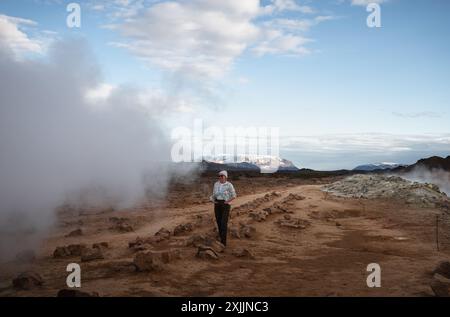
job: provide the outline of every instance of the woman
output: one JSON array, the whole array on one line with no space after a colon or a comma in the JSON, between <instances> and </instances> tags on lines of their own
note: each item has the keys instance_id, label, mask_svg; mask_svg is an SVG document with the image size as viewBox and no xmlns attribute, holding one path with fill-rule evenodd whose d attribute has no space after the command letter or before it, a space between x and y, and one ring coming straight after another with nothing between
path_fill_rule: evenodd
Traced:
<instances>
[{"instance_id":1,"label":"woman","mask_svg":"<svg viewBox=\"0 0 450 317\"><path fill-rule=\"evenodd\" d=\"M230 204L236 197L236 193L234 188L232 184L227 181L228 176L227 171L222 171L218 173L219 179L214 185L213 190L213 194L211 198L215 205L214 210L220 238L222 244L226 246L227 232L227 226L230 210Z\"/></svg>"}]
</instances>

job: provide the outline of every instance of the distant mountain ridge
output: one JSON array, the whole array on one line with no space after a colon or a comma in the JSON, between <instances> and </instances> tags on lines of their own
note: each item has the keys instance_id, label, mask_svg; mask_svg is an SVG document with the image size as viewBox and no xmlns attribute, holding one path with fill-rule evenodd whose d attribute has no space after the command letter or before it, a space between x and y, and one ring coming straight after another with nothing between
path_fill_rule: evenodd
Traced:
<instances>
[{"instance_id":1,"label":"distant mountain ridge","mask_svg":"<svg viewBox=\"0 0 450 317\"><path fill-rule=\"evenodd\" d=\"M385 162L381 163L376 163L360 165L354 168L353 171L372 171L385 170L389 170L394 169L399 167L403 167L408 166L402 164L396 163Z\"/></svg>"},{"instance_id":2,"label":"distant mountain ridge","mask_svg":"<svg viewBox=\"0 0 450 317\"><path fill-rule=\"evenodd\" d=\"M292 172L299 171L299 168L295 166L292 162L286 159L275 157L266 156L262 157L248 157L250 156L240 157L234 161L228 157L223 156L223 157L214 158L202 160L202 169L209 171L218 171L222 170L235 171L256 171L260 172L267 171L271 170L272 166L278 166L277 172Z\"/></svg>"},{"instance_id":3,"label":"distant mountain ridge","mask_svg":"<svg viewBox=\"0 0 450 317\"><path fill-rule=\"evenodd\" d=\"M418 160L416 163L402 168L398 168L394 169L394 171L403 172L408 172L418 168L423 168L429 170L437 169L442 170L448 172L450 172L450 155L445 158L437 156L433 156L428 158Z\"/></svg>"},{"instance_id":4,"label":"distant mountain ridge","mask_svg":"<svg viewBox=\"0 0 450 317\"><path fill-rule=\"evenodd\" d=\"M409 165L397 163L392 163L386 162L360 165L351 170L329 171L331 172L341 174L350 173L350 174L367 172L368 173L406 173L418 168L422 168L430 171L435 169L450 172L450 155L445 158L437 156L433 156L428 158L420 159L416 163ZM223 170L241 172L261 172L265 168L267 169L270 165L267 157L263 159L254 160L246 159L249 161L242 161L234 162L230 160L224 159L203 160L200 164L200 169L209 172L217 172ZM275 158L278 160L279 168L276 172L301 172L320 173L320 172L304 168L300 169L288 160L280 158Z\"/></svg>"}]
</instances>

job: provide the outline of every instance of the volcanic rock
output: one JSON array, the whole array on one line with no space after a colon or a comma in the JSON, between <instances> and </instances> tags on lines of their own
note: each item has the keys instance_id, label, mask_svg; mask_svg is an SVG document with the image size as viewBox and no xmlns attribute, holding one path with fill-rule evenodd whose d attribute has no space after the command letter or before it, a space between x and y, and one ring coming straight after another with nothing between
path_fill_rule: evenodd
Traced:
<instances>
[{"instance_id":1,"label":"volcanic rock","mask_svg":"<svg viewBox=\"0 0 450 317\"><path fill-rule=\"evenodd\" d=\"M251 259L255 259L254 258L253 254L247 249L245 248L238 248L234 250L233 249L232 254L237 257L242 257Z\"/></svg>"},{"instance_id":2,"label":"volcanic rock","mask_svg":"<svg viewBox=\"0 0 450 317\"><path fill-rule=\"evenodd\" d=\"M65 236L66 237L74 237L81 236L83 234L82 229L77 229L70 232L70 233Z\"/></svg>"},{"instance_id":3,"label":"volcanic rock","mask_svg":"<svg viewBox=\"0 0 450 317\"><path fill-rule=\"evenodd\" d=\"M256 231L255 227L254 227L250 225L241 223L239 231L240 237L251 238L255 235Z\"/></svg>"},{"instance_id":4,"label":"volcanic rock","mask_svg":"<svg viewBox=\"0 0 450 317\"><path fill-rule=\"evenodd\" d=\"M32 289L36 287L40 287L44 283L42 277L38 274L35 272L25 272L20 274L15 278L13 279L12 283L14 288L24 290L28 290Z\"/></svg>"},{"instance_id":5,"label":"volcanic rock","mask_svg":"<svg viewBox=\"0 0 450 317\"><path fill-rule=\"evenodd\" d=\"M164 228L162 228L155 233L155 236L160 237L162 239L169 239L171 235L171 232L167 229L163 227Z\"/></svg>"},{"instance_id":6,"label":"volcanic rock","mask_svg":"<svg viewBox=\"0 0 450 317\"><path fill-rule=\"evenodd\" d=\"M104 257L101 248L97 248L89 249L85 248L87 249L83 249L81 255L81 261L84 262L96 260L100 259L104 259Z\"/></svg>"},{"instance_id":7,"label":"volcanic rock","mask_svg":"<svg viewBox=\"0 0 450 317\"><path fill-rule=\"evenodd\" d=\"M162 258L161 253L152 251L144 251L140 252L135 255L133 263L135 264L137 270L140 271L159 271L163 269L164 265L163 259Z\"/></svg>"},{"instance_id":8,"label":"volcanic rock","mask_svg":"<svg viewBox=\"0 0 450 317\"><path fill-rule=\"evenodd\" d=\"M62 258L74 256L80 256L82 252L82 250L86 249L88 247L84 244L73 244L71 245L58 247L54 250L53 255L54 258Z\"/></svg>"},{"instance_id":9,"label":"volcanic rock","mask_svg":"<svg viewBox=\"0 0 450 317\"><path fill-rule=\"evenodd\" d=\"M263 210L259 211L254 211L249 213L249 217L250 217L254 220L260 222L265 220L269 213L267 211Z\"/></svg>"},{"instance_id":10,"label":"volcanic rock","mask_svg":"<svg viewBox=\"0 0 450 317\"><path fill-rule=\"evenodd\" d=\"M97 248L101 249L105 249L109 248L109 246L108 242L102 242L98 243L94 243L92 246L93 249Z\"/></svg>"},{"instance_id":11,"label":"volcanic rock","mask_svg":"<svg viewBox=\"0 0 450 317\"><path fill-rule=\"evenodd\" d=\"M78 290L72 289L63 289L59 291L58 290L57 297L99 297L99 293L95 292L90 293Z\"/></svg>"},{"instance_id":12,"label":"volcanic rock","mask_svg":"<svg viewBox=\"0 0 450 317\"><path fill-rule=\"evenodd\" d=\"M217 260L219 259L219 255L217 253L212 247L206 246L199 246L198 249L196 256L199 258L209 260Z\"/></svg>"},{"instance_id":13,"label":"volcanic rock","mask_svg":"<svg viewBox=\"0 0 450 317\"><path fill-rule=\"evenodd\" d=\"M446 261L442 261L444 262L440 262L439 264L433 272L435 274L439 274L448 279L450 279L450 262Z\"/></svg>"},{"instance_id":14,"label":"volcanic rock","mask_svg":"<svg viewBox=\"0 0 450 317\"><path fill-rule=\"evenodd\" d=\"M182 224L178 225L174 228L173 235L176 236L180 235L184 233L189 232L193 230L193 227L191 223L185 223L187 224Z\"/></svg>"},{"instance_id":15,"label":"volcanic rock","mask_svg":"<svg viewBox=\"0 0 450 317\"><path fill-rule=\"evenodd\" d=\"M283 218L285 219L280 219L275 222L277 224L282 227L285 227L297 229L307 229L305 228L311 224L308 221L296 218L291 218L287 219Z\"/></svg>"}]
</instances>

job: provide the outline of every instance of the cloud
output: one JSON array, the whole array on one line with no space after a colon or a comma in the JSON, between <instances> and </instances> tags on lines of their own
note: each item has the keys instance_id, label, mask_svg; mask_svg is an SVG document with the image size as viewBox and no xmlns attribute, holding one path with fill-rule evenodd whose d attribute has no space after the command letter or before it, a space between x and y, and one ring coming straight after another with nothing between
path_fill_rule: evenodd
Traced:
<instances>
[{"instance_id":1,"label":"cloud","mask_svg":"<svg viewBox=\"0 0 450 317\"><path fill-rule=\"evenodd\" d=\"M97 11L101 11L105 10L105 5L101 4L96 4L92 5L91 9Z\"/></svg>"},{"instance_id":2,"label":"cloud","mask_svg":"<svg viewBox=\"0 0 450 317\"><path fill-rule=\"evenodd\" d=\"M313 14L315 11L312 7L304 5L299 5L296 1L292 0L273 0L271 4L266 6L262 8L262 12L266 14L270 14L275 12L290 11L295 11L307 14Z\"/></svg>"},{"instance_id":3,"label":"cloud","mask_svg":"<svg viewBox=\"0 0 450 317\"><path fill-rule=\"evenodd\" d=\"M30 38L23 30L28 27L33 27L37 25L37 23L31 20L8 16L0 14L0 48L6 49L8 50L17 56L19 56L25 53L42 53L44 49L44 46L42 42L35 38Z\"/></svg>"},{"instance_id":4,"label":"cloud","mask_svg":"<svg viewBox=\"0 0 450 317\"><path fill-rule=\"evenodd\" d=\"M399 135L376 133L368 133L366 134L345 134L329 135L307 136L292 136L283 138L285 145L292 147L301 146L308 146L311 151L331 150L336 151L345 151L351 149L355 149L363 151L382 152L387 151L408 151L413 150L418 146L423 146L431 147L435 144L437 147L450 145L450 134L408 135Z\"/></svg>"},{"instance_id":5,"label":"cloud","mask_svg":"<svg viewBox=\"0 0 450 317\"><path fill-rule=\"evenodd\" d=\"M232 68L234 61L246 51L250 51L260 56L267 54L302 55L311 52L304 46L312 41L300 33L308 31L311 27L330 18L325 16L319 16L303 20L293 18L283 19L284 13L290 13L311 15L316 12L308 6L303 6L292 0L274 0L262 7L260 0L230 0L226 1L206 0L196 0L188 1L175 0L158 2L152 4L138 3L146 8L124 19L111 23L105 23L105 27L121 33L122 39L111 43L117 47L125 48L146 63L174 72L179 72L197 78L220 78Z\"/></svg>"},{"instance_id":6,"label":"cloud","mask_svg":"<svg viewBox=\"0 0 450 317\"><path fill-rule=\"evenodd\" d=\"M128 41L119 45L128 49L143 60L172 71L182 71L200 76L219 77L229 70L234 59L243 53L248 45L258 37L258 28L250 22L258 13L258 0L238 1L220 1L194 0L189 2L175 1L158 3L147 9L145 13L121 25L120 32Z\"/></svg>"},{"instance_id":7,"label":"cloud","mask_svg":"<svg viewBox=\"0 0 450 317\"><path fill-rule=\"evenodd\" d=\"M386 2L389 0L351 0L351 4L357 6L366 6L372 3L374 3L381 4Z\"/></svg>"},{"instance_id":8,"label":"cloud","mask_svg":"<svg viewBox=\"0 0 450 317\"><path fill-rule=\"evenodd\" d=\"M367 133L365 134L347 134L304 136L286 136L281 138L280 143L280 152L286 157L296 162L300 166L322 170L333 169L340 169L344 168L351 169L360 164L373 163L387 161L409 164L414 162L421 158L436 155L446 156L450 154L450 134L399 135L376 133Z\"/></svg>"},{"instance_id":9,"label":"cloud","mask_svg":"<svg viewBox=\"0 0 450 317\"><path fill-rule=\"evenodd\" d=\"M420 118L440 118L444 115L441 113L440 113L429 111L425 111L421 112L412 112L406 113L396 112L392 112L393 115L397 117L409 119Z\"/></svg>"},{"instance_id":10,"label":"cloud","mask_svg":"<svg viewBox=\"0 0 450 317\"><path fill-rule=\"evenodd\" d=\"M322 22L335 19L336 17L328 15L329 16L317 16L313 18L304 19L284 18L278 18L272 19L263 23L263 27L261 31L263 35L261 40L252 50L259 56L267 54L294 55L303 55L311 53L311 51L306 45L314 40L311 39L304 36L305 33L315 26Z\"/></svg>"},{"instance_id":11,"label":"cloud","mask_svg":"<svg viewBox=\"0 0 450 317\"><path fill-rule=\"evenodd\" d=\"M312 41L312 40L304 37L292 34L287 34L282 31L278 29L269 29L264 31L264 40L260 42L257 46L253 48L253 52L260 56L268 54L276 54L299 55L304 55L310 53L309 49L305 47L305 43L306 44Z\"/></svg>"},{"instance_id":12,"label":"cloud","mask_svg":"<svg viewBox=\"0 0 450 317\"><path fill-rule=\"evenodd\" d=\"M101 83L96 86L96 87L88 89L86 92L85 96L88 102L92 103L93 104L97 104L108 99L110 97L112 93L115 88L115 86L110 84L105 83Z\"/></svg>"},{"instance_id":13,"label":"cloud","mask_svg":"<svg viewBox=\"0 0 450 317\"><path fill-rule=\"evenodd\" d=\"M291 32L296 32L296 33L309 31L310 28L317 25L322 22L335 19L335 17L331 16L318 16L311 19L292 19L284 18L274 19L265 23L268 28L273 28Z\"/></svg>"},{"instance_id":14,"label":"cloud","mask_svg":"<svg viewBox=\"0 0 450 317\"><path fill-rule=\"evenodd\" d=\"M133 17L137 15L141 10L145 9L146 2L150 4L156 1L144 0L85 0L85 3L83 3L83 7L96 13L100 13L104 14L108 21L105 25L113 26L115 22L125 20Z\"/></svg>"},{"instance_id":15,"label":"cloud","mask_svg":"<svg viewBox=\"0 0 450 317\"><path fill-rule=\"evenodd\" d=\"M250 79L244 76L240 76L237 80L238 83L244 85L248 84L249 82L250 84Z\"/></svg>"}]
</instances>

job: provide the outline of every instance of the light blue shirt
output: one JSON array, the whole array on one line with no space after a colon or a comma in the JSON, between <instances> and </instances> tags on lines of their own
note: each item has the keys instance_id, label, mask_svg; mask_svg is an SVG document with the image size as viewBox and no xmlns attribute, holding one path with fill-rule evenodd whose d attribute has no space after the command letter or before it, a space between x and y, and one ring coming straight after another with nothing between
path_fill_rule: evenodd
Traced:
<instances>
[{"instance_id":1,"label":"light blue shirt","mask_svg":"<svg viewBox=\"0 0 450 317\"><path fill-rule=\"evenodd\" d=\"M211 196L211 200L223 200L228 201L233 198L236 198L237 196L233 185L229 182L228 181L222 184L219 180L214 184L213 191L213 195Z\"/></svg>"}]
</instances>

